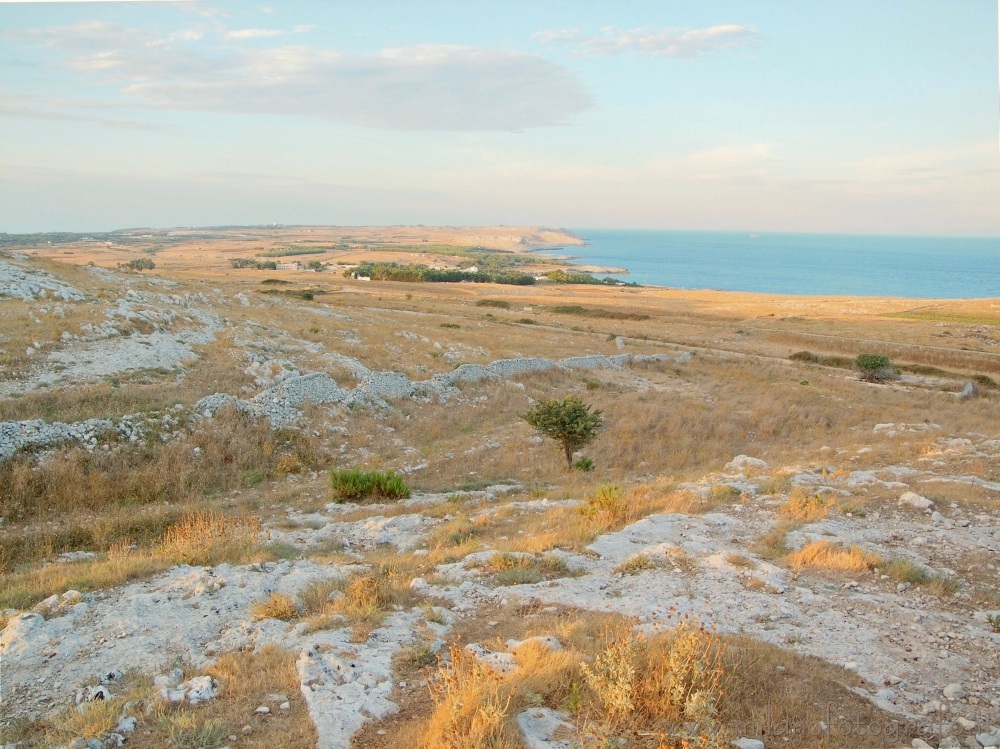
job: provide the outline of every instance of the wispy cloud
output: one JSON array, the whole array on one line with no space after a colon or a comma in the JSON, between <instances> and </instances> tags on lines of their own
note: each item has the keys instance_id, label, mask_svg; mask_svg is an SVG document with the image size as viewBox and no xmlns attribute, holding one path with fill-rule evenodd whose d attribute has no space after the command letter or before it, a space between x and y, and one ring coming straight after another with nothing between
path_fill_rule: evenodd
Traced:
<instances>
[{"instance_id":1,"label":"wispy cloud","mask_svg":"<svg viewBox=\"0 0 1000 749\"><path fill-rule=\"evenodd\" d=\"M7 94L0 92L0 116L53 121L62 121L96 125L120 129L137 130L157 130L162 128L136 121L102 117L76 112L59 111L58 107L64 109L68 107L87 109L93 109L107 105L90 102L50 100L32 96Z\"/></svg>"},{"instance_id":2,"label":"wispy cloud","mask_svg":"<svg viewBox=\"0 0 1000 749\"><path fill-rule=\"evenodd\" d=\"M226 32L225 37L229 39L247 39L268 38L292 34L305 33L314 30L317 26L310 24L296 25L290 30L284 29L264 28L266 29L252 28L233 30Z\"/></svg>"},{"instance_id":3,"label":"wispy cloud","mask_svg":"<svg viewBox=\"0 0 1000 749\"><path fill-rule=\"evenodd\" d=\"M533 36L538 42L572 44L575 48L575 54L586 57L604 57L630 54L654 57L693 58L760 41L760 35L753 27L737 24L721 24L703 28L690 29L680 28L668 28L657 31L651 31L641 28L628 30L610 26L602 28L598 35L589 35L578 29L560 29L538 32Z\"/></svg>"},{"instance_id":4,"label":"wispy cloud","mask_svg":"<svg viewBox=\"0 0 1000 749\"><path fill-rule=\"evenodd\" d=\"M280 29L269 29L247 28L248 29L231 30L226 33L226 38L235 39L243 39L266 38L283 35L290 32Z\"/></svg>"},{"instance_id":5,"label":"wispy cloud","mask_svg":"<svg viewBox=\"0 0 1000 749\"><path fill-rule=\"evenodd\" d=\"M68 66L104 82L117 84L124 95L153 107L178 110L223 111L313 116L355 125L398 130L511 131L562 124L591 105L591 98L571 71L538 55L461 46L425 45L384 49L377 54L363 55L310 46L250 47L239 42L311 30L311 26L298 26L287 32L277 29L245 29L227 32L230 44L211 49L184 36L155 37L140 30L93 22L23 32L18 36L66 53Z\"/></svg>"}]
</instances>

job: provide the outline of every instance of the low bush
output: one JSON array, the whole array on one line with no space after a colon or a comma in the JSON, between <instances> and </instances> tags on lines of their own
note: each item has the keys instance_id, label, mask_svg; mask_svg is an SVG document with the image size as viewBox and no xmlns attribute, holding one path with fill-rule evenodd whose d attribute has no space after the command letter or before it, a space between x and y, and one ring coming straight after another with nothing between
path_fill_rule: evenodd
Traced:
<instances>
[{"instance_id":1,"label":"low bush","mask_svg":"<svg viewBox=\"0 0 1000 749\"><path fill-rule=\"evenodd\" d=\"M488 299L481 299L476 302L476 306L481 307L489 307L501 309L510 309L511 306L509 302L504 300Z\"/></svg>"},{"instance_id":2,"label":"low bush","mask_svg":"<svg viewBox=\"0 0 1000 749\"><path fill-rule=\"evenodd\" d=\"M387 499L391 500L407 498L412 494L403 477L392 471L363 471L359 469L334 469L329 472L331 488L336 498L341 501L361 501L369 499Z\"/></svg>"},{"instance_id":3,"label":"low bush","mask_svg":"<svg viewBox=\"0 0 1000 749\"><path fill-rule=\"evenodd\" d=\"M877 354L863 353L856 358L854 364L856 370L858 370L860 379L867 382L883 382L896 377L896 373L892 366L889 357Z\"/></svg>"},{"instance_id":4,"label":"low bush","mask_svg":"<svg viewBox=\"0 0 1000 749\"><path fill-rule=\"evenodd\" d=\"M141 258L135 259L129 261L122 266L127 269L138 271L155 269L155 263L151 260L147 258Z\"/></svg>"}]
</instances>

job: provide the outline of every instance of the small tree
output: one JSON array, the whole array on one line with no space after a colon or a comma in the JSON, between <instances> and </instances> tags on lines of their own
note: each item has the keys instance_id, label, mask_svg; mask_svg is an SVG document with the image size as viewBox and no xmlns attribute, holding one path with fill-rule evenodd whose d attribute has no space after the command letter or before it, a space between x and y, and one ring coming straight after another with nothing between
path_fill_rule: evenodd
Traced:
<instances>
[{"instance_id":1,"label":"small tree","mask_svg":"<svg viewBox=\"0 0 1000 749\"><path fill-rule=\"evenodd\" d=\"M574 451L593 441L602 423L600 410L591 411L591 407L575 396L568 396L562 401L552 399L539 402L522 417L539 432L560 442L564 450L568 468L572 468Z\"/></svg>"},{"instance_id":2,"label":"small tree","mask_svg":"<svg viewBox=\"0 0 1000 749\"><path fill-rule=\"evenodd\" d=\"M860 354L855 361L855 367L859 372L860 379L869 382L881 382L893 378L896 373L892 366L891 361L887 356L875 354Z\"/></svg>"}]
</instances>

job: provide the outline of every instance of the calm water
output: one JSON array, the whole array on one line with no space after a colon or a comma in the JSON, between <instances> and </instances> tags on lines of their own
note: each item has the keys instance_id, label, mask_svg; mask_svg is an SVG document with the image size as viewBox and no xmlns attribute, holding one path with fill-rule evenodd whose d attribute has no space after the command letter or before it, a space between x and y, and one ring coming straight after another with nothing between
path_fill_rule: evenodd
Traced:
<instances>
[{"instance_id":1,"label":"calm water","mask_svg":"<svg viewBox=\"0 0 1000 749\"><path fill-rule=\"evenodd\" d=\"M616 277L646 285L700 289L732 290L809 295L851 295L950 298L1000 297L1000 238L895 237L883 236L722 232L701 232L579 229L574 231L588 242L586 246L564 248L578 263L629 268L630 274Z\"/></svg>"}]
</instances>

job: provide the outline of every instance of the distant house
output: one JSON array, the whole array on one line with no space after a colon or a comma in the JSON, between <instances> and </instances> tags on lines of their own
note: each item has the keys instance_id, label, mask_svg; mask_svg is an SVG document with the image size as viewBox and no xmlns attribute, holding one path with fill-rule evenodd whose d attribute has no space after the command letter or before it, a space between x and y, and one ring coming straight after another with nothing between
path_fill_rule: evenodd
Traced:
<instances>
[{"instance_id":1,"label":"distant house","mask_svg":"<svg viewBox=\"0 0 1000 749\"><path fill-rule=\"evenodd\" d=\"M298 262L288 262L284 263L276 263L276 270L294 271L301 270L301 264Z\"/></svg>"}]
</instances>

